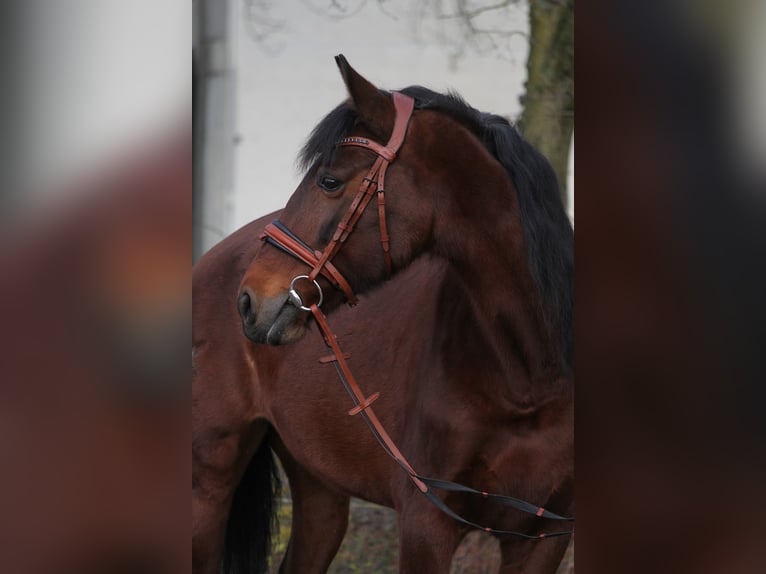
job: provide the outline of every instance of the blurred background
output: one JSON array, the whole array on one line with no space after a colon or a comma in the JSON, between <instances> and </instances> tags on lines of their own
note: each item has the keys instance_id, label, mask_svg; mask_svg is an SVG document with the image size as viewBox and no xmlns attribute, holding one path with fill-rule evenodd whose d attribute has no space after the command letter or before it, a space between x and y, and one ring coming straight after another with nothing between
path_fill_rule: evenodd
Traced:
<instances>
[{"instance_id":1,"label":"blurred background","mask_svg":"<svg viewBox=\"0 0 766 574\"><path fill-rule=\"evenodd\" d=\"M189 572L189 370L192 143L191 132L192 84L188 66L193 12L185 0L28 0L1 3L0 63L2 76L0 116L0 384L0 571L21 573Z\"/></svg>"},{"instance_id":2,"label":"blurred background","mask_svg":"<svg viewBox=\"0 0 766 574\"><path fill-rule=\"evenodd\" d=\"M3 59L13 81L4 85L4 92L15 96L9 99L8 117L17 127L19 137L12 147L18 160L7 166L15 169L17 200L22 203L35 202L39 207L87 173L123 154L163 135L188 119L192 104L191 84L188 68L179 64L187 57L192 24L192 15L186 0L120 2L115 0L32 0L4 3L7 49Z\"/></svg>"}]
</instances>

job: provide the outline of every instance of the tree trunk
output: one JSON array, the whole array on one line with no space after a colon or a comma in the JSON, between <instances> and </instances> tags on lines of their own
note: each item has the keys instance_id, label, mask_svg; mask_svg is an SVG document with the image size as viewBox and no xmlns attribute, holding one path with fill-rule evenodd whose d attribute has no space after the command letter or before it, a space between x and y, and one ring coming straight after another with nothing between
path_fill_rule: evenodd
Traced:
<instances>
[{"instance_id":1,"label":"tree trunk","mask_svg":"<svg viewBox=\"0 0 766 574\"><path fill-rule=\"evenodd\" d=\"M566 191L568 159L574 126L574 45L574 0L529 0L530 46L527 67L526 93L521 98L523 111L519 127L525 138L549 159L558 178L562 199L566 205Z\"/></svg>"}]
</instances>

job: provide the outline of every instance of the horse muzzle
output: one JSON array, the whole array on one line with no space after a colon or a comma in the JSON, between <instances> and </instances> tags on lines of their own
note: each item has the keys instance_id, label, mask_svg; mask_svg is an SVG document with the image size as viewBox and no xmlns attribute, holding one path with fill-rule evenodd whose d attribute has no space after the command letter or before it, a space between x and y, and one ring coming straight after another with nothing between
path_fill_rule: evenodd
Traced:
<instances>
[{"instance_id":1,"label":"horse muzzle","mask_svg":"<svg viewBox=\"0 0 766 574\"><path fill-rule=\"evenodd\" d=\"M244 334L255 343L263 343L271 345L281 345L296 342L304 336L306 331L306 312L301 310L290 302L288 293L272 298L266 298L258 299L249 288L244 287L240 293L237 302L238 311L242 322Z\"/></svg>"}]
</instances>

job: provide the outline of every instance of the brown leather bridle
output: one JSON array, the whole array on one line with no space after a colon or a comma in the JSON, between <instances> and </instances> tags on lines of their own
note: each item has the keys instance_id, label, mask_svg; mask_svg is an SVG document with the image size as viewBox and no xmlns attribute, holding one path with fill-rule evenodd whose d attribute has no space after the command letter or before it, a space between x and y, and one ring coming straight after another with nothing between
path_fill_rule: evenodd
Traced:
<instances>
[{"instance_id":1,"label":"brown leather bridle","mask_svg":"<svg viewBox=\"0 0 766 574\"><path fill-rule=\"evenodd\" d=\"M355 405L348 414L352 416L360 414L385 452L405 471L412 482L435 506L454 519L464 524L490 533L511 535L531 540L568 535L573 531L563 531L530 535L519 532L489 528L467 520L453 511L433 492L433 488L449 491L478 495L485 499L490 499L538 517L563 521L573 521L573 518L561 516L536 505L509 496L493 494L448 481L424 477L415 471L393 441L370 406L381 395L377 392L365 397L346 361L350 354L342 352L337 336L332 331L324 314L320 309L324 296L317 279L321 274L335 287L344 293L350 305L356 305L357 299L349 283L331 262L350 235L373 197L377 193L380 239L388 272L392 270L389 239L385 214L385 177L387 168L395 159L404 141L414 108L414 99L399 92L392 92L396 114L395 122L391 137L385 146L363 137L346 137L337 142L336 146L356 146L371 150L378 156L368 173L363 179L358 192L327 246L321 252L313 249L277 220L267 225L261 238L311 267L309 275L298 275L292 280L289 291L289 301L301 310L310 311L316 320L326 344L332 351L331 355L319 359L321 363L334 363L339 376ZM307 305L295 286L299 280L308 280L317 288L317 300Z\"/></svg>"},{"instance_id":2,"label":"brown leather bridle","mask_svg":"<svg viewBox=\"0 0 766 574\"><path fill-rule=\"evenodd\" d=\"M375 194L377 194L380 236L387 272L391 273L392 267L389 238L386 221L385 206L385 175L390 164L394 161L405 138L414 107L414 99L398 92L393 92L393 99L396 115L394 127L388 143L384 146L367 138L357 137L347 137L337 141L336 146L355 146L371 150L378 156L362 182L356 195L330 241L322 252L313 250L280 223L275 221L266 227L260 238L267 240L312 267L309 275L299 275L291 281L290 300L300 309L309 310L294 285L298 280L305 279L314 284L318 292L319 306L323 300L323 293L316 279L320 274L330 281L332 285L344 293L349 304L353 306L357 303L357 299L349 283L331 262L350 235Z\"/></svg>"}]
</instances>

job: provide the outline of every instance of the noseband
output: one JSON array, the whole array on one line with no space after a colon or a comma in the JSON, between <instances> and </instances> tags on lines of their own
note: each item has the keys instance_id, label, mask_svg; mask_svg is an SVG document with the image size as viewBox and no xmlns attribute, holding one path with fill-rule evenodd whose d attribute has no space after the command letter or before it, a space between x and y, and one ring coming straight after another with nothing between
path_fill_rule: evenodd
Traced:
<instances>
[{"instance_id":1,"label":"noseband","mask_svg":"<svg viewBox=\"0 0 766 574\"><path fill-rule=\"evenodd\" d=\"M308 265L312 268L308 275L300 275L293 279L289 293L291 303L304 310L310 310L295 287L296 282L301 279L313 284L318 291L319 306L324 297L321 288L316 280L321 274L336 288L343 292L349 304L353 306L357 303L357 298L348 282L331 262L350 235L373 197L377 192L380 238L387 271L390 275L392 268L389 237L387 229L385 209L385 177L388 166L396 159L397 154L403 143L414 107L414 99L399 92L392 93L396 115L394 127L388 143L384 146L363 137L347 137L337 141L336 146L355 146L371 150L378 156L373 165L363 179L358 192L338 226L330 242L322 252L313 249L277 220L266 226L261 238Z\"/></svg>"}]
</instances>

